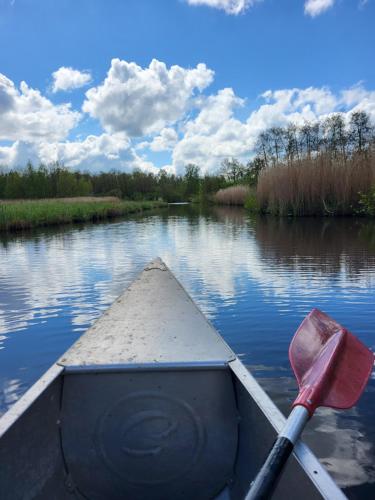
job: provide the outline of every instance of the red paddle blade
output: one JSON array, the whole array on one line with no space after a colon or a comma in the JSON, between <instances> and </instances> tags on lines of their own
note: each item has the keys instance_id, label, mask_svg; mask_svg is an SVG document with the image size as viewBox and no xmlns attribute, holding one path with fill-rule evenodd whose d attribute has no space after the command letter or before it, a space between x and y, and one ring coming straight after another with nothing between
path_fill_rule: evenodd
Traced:
<instances>
[{"instance_id":1,"label":"red paddle blade","mask_svg":"<svg viewBox=\"0 0 375 500\"><path fill-rule=\"evenodd\" d=\"M303 321L297 331L290 345L289 352L289 358L300 388L300 392L292 407L299 405L305 406L311 416L317 407L323 406L341 409L351 408L357 402L365 387L372 371L374 363L374 354L353 335L338 323L317 309L313 309Z\"/></svg>"}]
</instances>

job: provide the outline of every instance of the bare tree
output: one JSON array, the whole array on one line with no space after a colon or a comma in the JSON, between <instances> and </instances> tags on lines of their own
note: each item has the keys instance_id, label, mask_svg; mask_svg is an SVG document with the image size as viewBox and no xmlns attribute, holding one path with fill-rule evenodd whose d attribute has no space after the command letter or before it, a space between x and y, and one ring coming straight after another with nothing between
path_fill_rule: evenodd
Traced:
<instances>
[{"instance_id":1,"label":"bare tree","mask_svg":"<svg viewBox=\"0 0 375 500\"><path fill-rule=\"evenodd\" d=\"M342 157L345 162L347 155L348 135L342 114L337 113L329 117L324 121L323 125L326 142L327 149L330 154L335 158Z\"/></svg>"},{"instance_id":2,"label":"bare tree","mask_svg":"<svg viewBox=\"0 0 375 500\"><path fill-rule=\"evenodd\" d=\"M361 153L367 150L373 137L374 132L374 128L371 124L369 115L363 111L358 111L351 114L350 125L350 142L354 152Z\"/></svg>"},{"instance_id":3,"label":"bare tree","mask_svg":"<svg viewBox=\"0 0 375 500\"><path fill-rule=\"evenodd\" d=\"M298 134L298 129L296 125L292 123L290 123L285 131L286 151L285 151L288 162L292 163L295 159L299 160L300 156L300 150Z\"/></svg>"},{"instance_id":4,"label":"bare tree","mask_svg":"<svg viewBox=\"0 0 375 500\"><path fill-rule=\"evenodd\" d=\"M285 144L284 140L285 136L284 129L281 127L273 127L269 129L271 149L272 147L272 160L274 165L278 163L281 159L284 151L285 151Z\"/></svg>"},{"instance_id":5,"label":"bare tree","mask_svg":"<svg viewBox=\"0 0 375 500\"><path fill-rule=\"evenodd\" d=\"M270 139L270 135L268 130L265 130L259 134L256 144L255 149L256 152L258 157L262 158L265 166L269 166L269 162L271 155Z\"/></svg>"}]
</instances>

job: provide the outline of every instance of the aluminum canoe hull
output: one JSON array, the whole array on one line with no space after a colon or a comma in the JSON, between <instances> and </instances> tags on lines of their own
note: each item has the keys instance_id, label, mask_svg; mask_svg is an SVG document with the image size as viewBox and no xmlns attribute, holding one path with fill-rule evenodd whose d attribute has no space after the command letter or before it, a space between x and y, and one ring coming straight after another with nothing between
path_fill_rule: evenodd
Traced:
<instances>
[{"instance_id":1,"label":"aluminum canoe hull","mask_svg":"<svg viewBox=\"0 0 375 500\"><path fill-rule=\"evenodd\" d=\"M0 497L5 500L53 499L134 500L200 499L235 500L243 499L268 450L286 420L246 368L204 316L160 258L150 263L129 288L75 344L48 370L0 420ZM306 445L299 441L272 498L278 499L342 499L346 497Z\"/></svg>"}]
</instances>

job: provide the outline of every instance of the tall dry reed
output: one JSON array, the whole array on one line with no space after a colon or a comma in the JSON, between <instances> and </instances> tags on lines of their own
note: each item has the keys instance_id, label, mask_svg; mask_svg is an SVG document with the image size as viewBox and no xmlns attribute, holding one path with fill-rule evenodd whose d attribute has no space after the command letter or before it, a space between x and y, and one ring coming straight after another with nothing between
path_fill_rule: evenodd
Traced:
<instances>
[{"instance_id":1,"label":"tall dry reed","mask_svg":"<svg viewBox=\"0 0 375 500\"><path fill-rule=\"evenodd\" d=\"M218 204L229 205L236 205L243 206L250 192L249 186L239 185L234 186L223 189L220 189L215 195L214 199Z\"/></svg>"},{"instance_id":2,"label":"tall dry reed","mask_svg":"<svg viewBox=\"0 0 375 500\"><path fill-rule=\"evenodd\" d=\"M338 161L327 155L322 154L315 158L307 159L289 164L282 164L263 170L259 176L257 190L257 200L262 211L283 215L315 215L354 214L358 208L360 193L367 193L375 181L375 154L368 153L367 155L355 155L346 161Z\"/></svg>"}]
</instances>

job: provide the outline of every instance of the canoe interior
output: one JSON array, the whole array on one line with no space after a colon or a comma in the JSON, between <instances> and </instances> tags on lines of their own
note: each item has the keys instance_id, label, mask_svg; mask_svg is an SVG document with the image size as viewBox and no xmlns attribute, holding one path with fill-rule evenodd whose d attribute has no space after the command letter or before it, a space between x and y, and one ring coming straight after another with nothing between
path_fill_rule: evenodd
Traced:
<instances>
[{"instance_id":1,"label":"canoe interior","mask_svg":"<svg viewBox=\"0 0 375 500\"><path fill-rule=\"evenodd\" d=\"M267 450L277 434L239 380L227 369L194 370L130 372L98 374L90 373L59 375L1 439L0 466L1 499L124 499L145 499L190 498L205 499L214 498L221 493L226 499L242 499ZM287 466L274 498L323 498L294 457Z\"/></svg>"},{"instance_id":2,"label":"canoe interior","mask_svg":"<svg viewBox=\"0 0 375 500\"><path fill-rule=\"evenodd\" d=\"M191 345L187 333L190 326L167 321L167 314L173 314L173 308L161 308L161 322L150 313L146 326L143 315L143 327L153 339L156 352L148 351L146 359L142 360L138 344L131 364L128 350L124 358L118 357L109 341L107 355L100 357L100 346L94 335L86 333L75 347L36 384L0 421L0 482L1 500L52 499L135 500L198 499L242 500L276 435L275 423L269 415L277 410L229 348L207 322L169 271L155 265L146 276L147 288L142 277L127 297L126 304L133 298L138 307L146 309L137 291L152 289L154 280L163 291L155 296L172 303L176 298L187 322L191 317L194 328L194 342L199 344L200 331L204 333L203 345ZM301 444L301 451L289 461L273 497L277 499L292 499L345 498L306 447ZM177 340L178 362L167 356L166 344L162 345L164 362L151 363L153 356L158 358L156 338L164 339L166 335ZM121 322L120 301L115 308L117 319L111 319L111 313L103 320L119 331ZM149 312L158 305L154 294L146 300ZM108 325L99 320L95 328L108 336ZM129 339L129 329L134 332L134 322L123 326ZM88 355L84 364L82 356L85 351ZM127 350L123 344L118 351ZM167 329L172 323L173 332Z\"/></svg>"}]
</instances>

